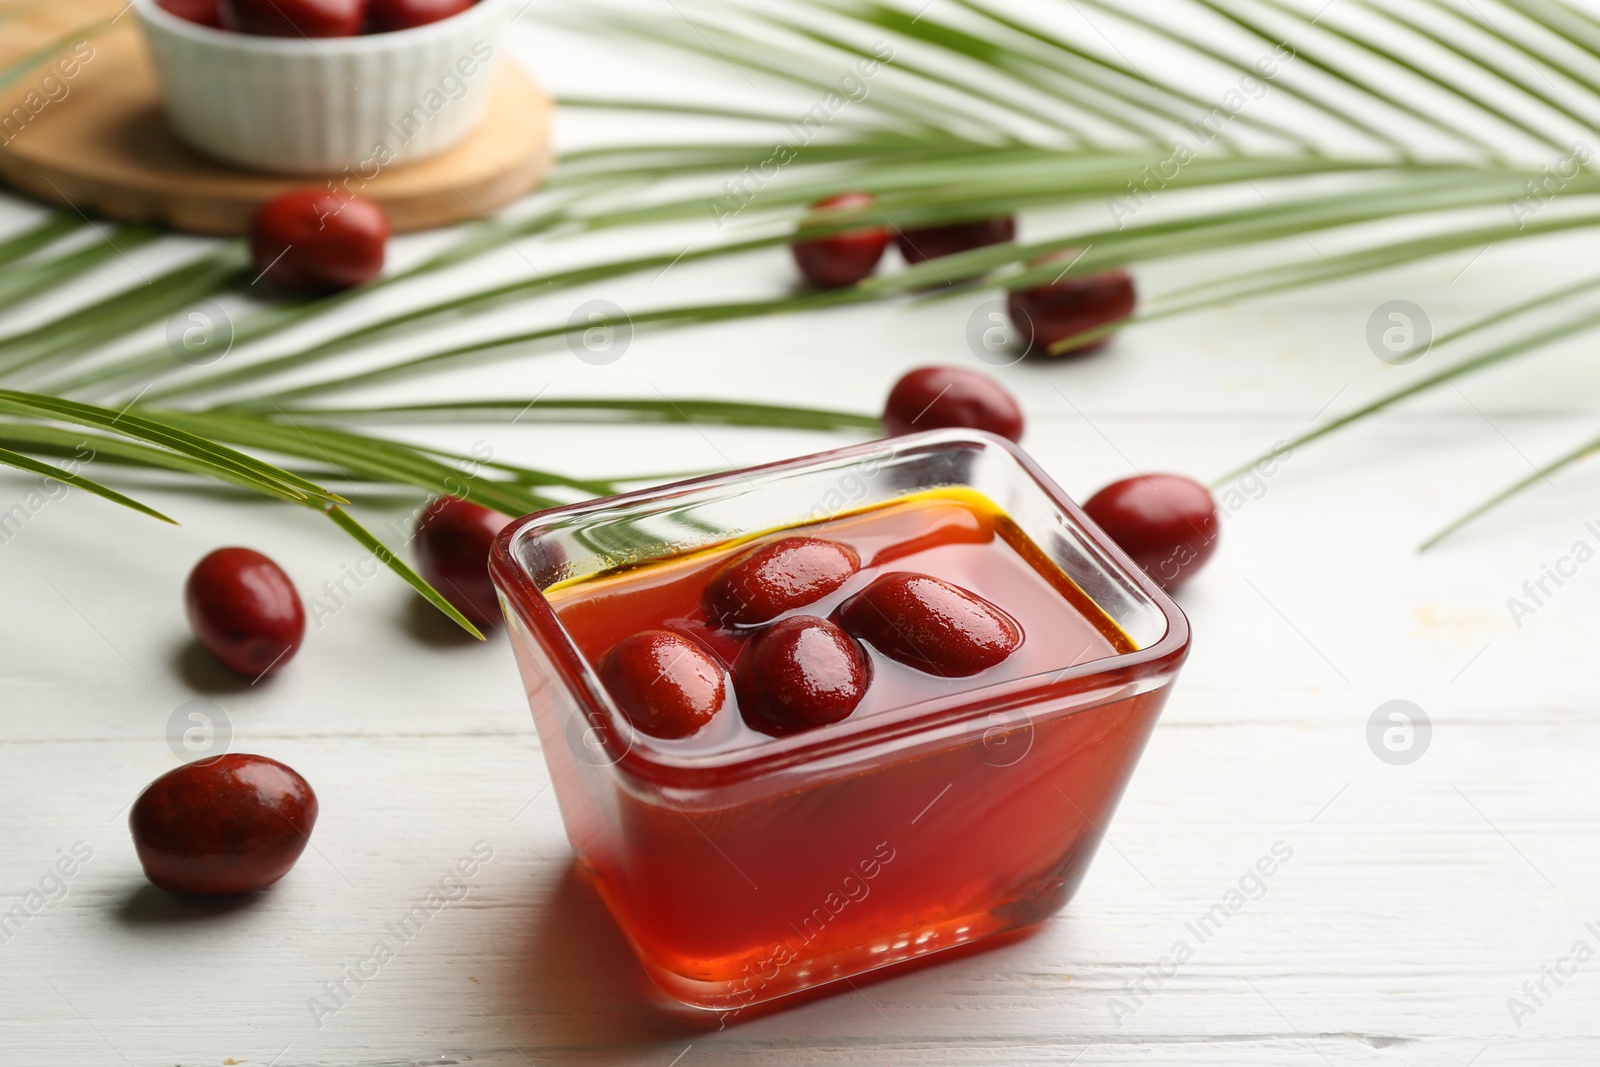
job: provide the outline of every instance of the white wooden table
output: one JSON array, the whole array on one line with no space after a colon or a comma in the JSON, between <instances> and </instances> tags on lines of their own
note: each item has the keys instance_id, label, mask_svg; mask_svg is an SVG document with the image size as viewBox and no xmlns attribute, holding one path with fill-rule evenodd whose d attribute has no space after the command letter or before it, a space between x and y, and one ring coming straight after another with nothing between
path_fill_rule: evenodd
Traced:
<instances>
[{"instance_id":1,"label":"white wooden table","mask_svg":"<svg viewBox=\"0 0 1600 1067\"><path fill-rule=\"evenodd\" d=\"M1081 893L1061 915L1008 945L726 1021L675 1009L652 989L593 893L576 877L506 642L461 641L388 575L368 582L319 627L283 676L251 688L229 683L193 652L179 603L183 576L205 550L240 542L273 554L312 598L361 552L307 511L154 488L147 495L184 522L171 530L78 493L48 504L0 549L0 911L42 886L54 899L0 936L0 1064L13 1065L418 1064L1083 1064L1443 1065L1590 1064L1600 1057L1600 962L1568 960L1577 942L1600 951L1600 825L1593 786L1600 749L1593 624L1600 565L1584 567L1519 628L1505 602L1589 532L1600 468L1580 467L1424 556L1413 546L1484 495L1595 431L1593 341L1576 341L1295 454L1228 520L1218 557L1180 596L1196 631L1192 657ZM996 372L1025 399L1029 449L1076 495L1137 470L1171 469L1209 478L1295 431L1432 368L1382 365L1362 340L1371 309L1393 297L1417 301L1440 330L1559 277L1593 248L1575 242L1492 249L1457 280L1470 255L1275 301L1139 328L1083 363L1022 363ZM744 397L874 410L896 376L922 362L972 363L962 336L974 299L915 309L896 305L639 337L618 363L591 367L560 350L462 376L461 392ZM237 748L286 760L314 783L323 808L310 851L277 888L250 900L198 905L146 885L126 831L126 807L148 781L174 766L166 731L175 708L200 697L225 709ZM838 439L786 431L537 427L426 432L574 473L718 467L818 450ZM630 306L786 285L791 265L780 252L547 299L494 321L552 320L595 295ZM448 906L319 1026L309 1005L480 841L494 850L465 898ZM1368 717L1393 698L1415 702L1431 721L1431 744L1415 763L1391 766L1368 748ZM517 49L552 81L594 85L597 58L524 32ZM1275 846L1293 855L1202 943L1189 928ZM573 253L531 242L470 268L486 278ZM3 475L0 511L23 499L37 480ZM49 872L76 848L93 856L58 883ZM398 520L413 503L399 498L364 515ZM1153 291L1185 279L1155 268L1140 278ZM419 255L436 237L401 242L400 257Z\"/></svg>"}]
</instances>

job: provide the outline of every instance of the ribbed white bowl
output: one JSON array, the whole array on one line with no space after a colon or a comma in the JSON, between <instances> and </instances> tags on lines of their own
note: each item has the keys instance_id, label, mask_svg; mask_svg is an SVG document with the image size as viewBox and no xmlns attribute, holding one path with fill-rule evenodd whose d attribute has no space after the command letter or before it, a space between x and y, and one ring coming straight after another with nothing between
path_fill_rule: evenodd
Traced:
<instances>
[{"instance_id":1,"label":"ribbed white bowl","mask_svg":"<svg viewBox=\"0 0 1600 1067\"><path fill-rule=\"evenodd\" d=\"M483 114L498 53L498 38L520 0L482 0L466 12L417 29L345 38L276 38L220 31L183 20L159 7L154 0L133 0L163 90L168 119L181 138L211 156L252 169L286 173L327 173L348 166L366 171L421 159L449 148L470 133Z\"/></svg>"}]
</instances>

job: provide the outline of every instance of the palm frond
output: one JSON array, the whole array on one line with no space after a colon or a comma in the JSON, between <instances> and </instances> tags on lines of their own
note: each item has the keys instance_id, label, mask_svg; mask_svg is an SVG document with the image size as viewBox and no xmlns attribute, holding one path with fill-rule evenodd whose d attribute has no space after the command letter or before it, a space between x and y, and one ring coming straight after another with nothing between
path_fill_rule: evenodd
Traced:
<instances>
[{"instance_id":1,"label":"palm frond","mask_svg":"<svg viewBox=\"0 0 1600 1067\"><path fill-rule=\"evenodd\" d=\"M1310 0L1169 0L1157 9L1102 0L1050 0L1004 11L985 0L767 0L685 0L668 11L554 0L529 12L546 25L732 72L739 103L570 97L565 106L669 113L725 125L721 138L598 145L566 156L540 194L505 215L467 228L439 254L338 297L292 301L262 293L234 242L1 340L0 460L151 512L116 491L37 458L71 459L87 447L101 463L222 483L320 510L459 623L466 621L351 516L327 481L456 492L504 512L548 507L555 493L605 493L637 476L591 479L495 461L463 480L464 455L361 431L363 424L451 421L717 424L875 433L872 414L693 398L493 398L363 406L359 393L374 385L549 349L595 325L672 329L887 300L942 301L1054 279L1062 265L1034 261L1066 249L1080 252L1067 274L1236 252L1246 265L1155 295L1136 316L1097 333L1423 261L1464 249L1600 228L1600 177L1583 165L1549 177L1600 117L1600 21L1549 0L1355 0L1334 10ZM1045 227L1023 243L985 248L883 274L853 287L630 309L625 321L545 322L462 345L443 331L457 322L560 292L728 257L765 255L787 242L870 224L904 228L1019 213ZM1476 318L1434 342L1452 363L1299 437L1297 448L1404 401L1600 326L1595 276ZM82 218L58 212L0 241L0 301L12 305L76 279L158 237L150 227L111 228L80 244ZM162 346L101 356L110 344L204 300L244 294L267 303L236 321L227 368L191 368ZM533 273L437 299L425 291L398 313L365 314L371 294L447 272L509 245L525 253ZM620 229L663 246L547 271L534 265L538 250ZM766 162L778 141L794 151L777 173L718 215L726 181ZM812 202L851 187L874 195L872 209L814 212ZM98 27L90 27L0 69L1 85ZM387 356L384 341L434 330L420 352ZM1207 85L1260 88L1242 107ZM757 82L799 106L748 99ZM1538 480L1537 475L1485 502L1465 522ZM1554 460L1553 471L1597 450L1593 443ZM1182 61L1152 61L1116 35ZM275 344L291 328L311 338L288 349ZM1537 218L1505 209L1533 195ZM329 330L322 320L337 309L354 323ZM817 121L814 102L848 98ZM702 239L679 240L682 226L701 226ZM869 69L854 92L840 76Z\"/></svg>"},{"instance_id":2,"label":"palm frond","mask_svg":"<svg viewBox=\"0 0 1600 1067\"><path fill-rule=\"evenodd\" d=\"M420 594L430 603L467 632L480 640L484 639L483 633L436 590L397 556L379 539L339 506L330 504L325 511L335 524Z\"/></svg>"},{"instance_id":3,"label":"palm frond","mask_svg":"<svg viewBox=\"0 0 1600 1067\"><path fill-rule=\"evenodd\" d=\"M701 399L533 398L527 399L492 399L365 407L292 408L286 413L298 419L313 418L353 422L372 420L429 421L473 421L689 424L708 424L830 431L843 430L880 431L882 422L876 415L814 408Z\"/></svg>"},{"instance_id":4,"label":"palm frond","mask_svg":"<svg viewBox=\"0 0 1600 1067\"><path fill-rule=\"evenodd\" d=\"M96 481L53 465L41 462L6 448L0 448L0 464L31 473L40 475L86 491L120 505L170 524L176 524L175 520L156 510L124 495Z\"/></svg>"},{"instance_id":5,"label":"palm frond","mask_svg":"<svg viewBox=\"0 0 1600 1067\"><path fill-rule=\"evenodd\" d=\"M318 500L339 504L347 501L307 480L165 421L166 413L143 414L109 409L47 395L0 388L0 413L74 424L149 443L185 455L213 472L248 481L260 491L296 503Z\"/></svg>"},{"instance_id":6,"label":"palm frond","mask_svg":"<svg viewBox=\"0 0 1600 1067\"><path fill-rule=\"evenodd\" d=\"M87 225L86 221L76 214L58 211L50 213L34 225L0 241L0 268L9 265L44 248Z\"/></svg>"},{"instance_id":7,"label":"palm frond","mask_svg":"<svg viewBox=\"0 0 1600 1067\"><path fill-rule=\"evenodd\" d=\"M9 374L66 352L91 347L100 339L121 337L124 333L166 318L239 282L245 275L242 247L228 244L212 254L171 269L87 307L75 308L46 323L0 340L0 375Z\"/></svg>"},{"instance_id":8,"label":"palm frond","mask_svg":"<svg viewBox=\"0 0 1600 1067\"><path fill-rule=\"evenodd\" d=\"M1475 356L1458 361L1443 369L1368 402L1353 410L1278 446L1276 450L1294 450L1407 400L1476 372L1521 356L1535 353L1542 348L1600 325L1600 309L1590 308L1528 331ZM1435 350L1536 310L1542 310L1575 296L1600 293L1600 276L1548 292L1476 320L1438 338L1431 347ZM1223 475L1216 484L1225 484L1272 456L1269 451L1258 456Z\"/></svg>"},{"instance_id":9,"label":"palm frond","mask_svg":"<svg viewBox=\"0 0 1600 1067\"><path fill-rule=\"evenodd\" d=\"M1425 552L1460 530L1526 490L1542 482L1548 484L1551 476L1565 468L1600 452L1600 438L1594 438L1557 458L1537 468L1530 474L1500 491L1443 527L1420 544L1418 550Z\"/></svg>"}]
</instances>

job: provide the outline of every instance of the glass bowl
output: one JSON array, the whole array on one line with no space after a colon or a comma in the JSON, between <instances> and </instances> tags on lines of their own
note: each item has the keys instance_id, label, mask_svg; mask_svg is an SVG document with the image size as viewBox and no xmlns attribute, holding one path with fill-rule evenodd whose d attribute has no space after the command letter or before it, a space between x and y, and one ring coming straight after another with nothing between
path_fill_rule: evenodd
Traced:
<instances>
[{"instance_id":1,"label":"glass bowl","mask_svg":"<svg viewBox=\"0 0 1600 1067\"><path fill-rule=\"evenodd\" d=\"M695 1007L729 1011L1036 923L1063 907L1081 881L1188 650L1189 625L1177 607L1016 445L987 433L943 429L540 512L509 525L499 537L490 563L569 841L650 975L667 993ZM960 692L731 751L694 753L635 731L618 710L544 595L552 585L758 533L802 526L937 488L971 488L991 500L1131 638L1136 650Z\"/></svg>"}]
</instances>

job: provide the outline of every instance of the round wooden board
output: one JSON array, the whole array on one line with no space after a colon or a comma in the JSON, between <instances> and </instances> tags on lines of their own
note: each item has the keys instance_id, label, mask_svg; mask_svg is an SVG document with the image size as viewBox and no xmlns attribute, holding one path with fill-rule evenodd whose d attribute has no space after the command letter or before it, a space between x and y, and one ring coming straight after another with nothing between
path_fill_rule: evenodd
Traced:
<instances>
[{"instance_id":1,"label":"round wooden board","mask_svg":"<svg viewBox=\"0 0 1600 1067\"><path fill-rule=\"evenodd\" d=\"M0 130L0 177L17 189L45 201L124 221L157 221L184 231L214 235L242 234L255 207L266 198L296 186L323 184L320 177L271 175L242 170L206 157L177 139L165 122L155 75L133 15L124 12L111 29L87 38L95 53L66 84L67 95L45 105L22 126ZM461 144L437 156L378 174L361 192L384 206L396 232L416 231L477 218L516 199L536 185L548 167L551 101L513 61L501 62L483 124ZM69 4L45 4L6 18L0 5L0 67L32 53L97 19L110 19L125 11L125 0L74 0ZM41 80L50 70L40 65L0 90L0 121L32 93L37 107Z\"/></svg>"}]
</instances>

